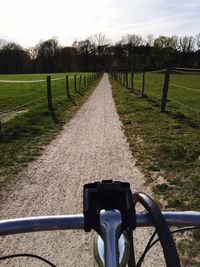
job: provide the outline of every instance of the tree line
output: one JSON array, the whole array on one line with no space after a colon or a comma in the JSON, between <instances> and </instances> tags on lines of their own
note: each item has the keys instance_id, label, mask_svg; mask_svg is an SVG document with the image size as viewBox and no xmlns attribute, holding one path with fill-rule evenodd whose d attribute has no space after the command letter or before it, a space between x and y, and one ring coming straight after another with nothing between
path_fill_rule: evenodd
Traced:
<instances>
[{"instance_id":1,"label":"tree line","mask_svg":"<svg viewBox=\"0 0 200 267\"><path fill-rule=\"evenodd\" d=\"M156 69L168 66L191 67L200 68L200 33L195 36L174 36L170 37L166 36L160 36L156 38L151 34L144 38L136 34L128 34L122 37L121 40L114 44L107 39L103 34L99 33L91 36L84 40L76 41L70 46L61 46L57 38L53 38L40 42L34 47L30 49L25 49L17 43L11 42L6 43L0 40L2 44L0 50L0 73L29 73L52 72L79 71L103 71L118 70L122 71L131 70Z\"/></svg>"}]
</instances>

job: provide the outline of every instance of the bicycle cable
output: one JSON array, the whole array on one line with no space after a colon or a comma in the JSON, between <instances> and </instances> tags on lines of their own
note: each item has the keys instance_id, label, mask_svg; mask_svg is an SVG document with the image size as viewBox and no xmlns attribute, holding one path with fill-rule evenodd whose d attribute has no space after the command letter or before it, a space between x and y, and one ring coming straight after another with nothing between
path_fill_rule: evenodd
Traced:
<instances>
[{"instance_id":1,"label":"bicycle cable","mask_svg":"<svg viewBox=\"0 0 200 267\"><path fill-rule=\"evenodd\" d=\"M154 232L150 238L141 256L136 265L136 267L140 267L141 266L144 259L146 255L146 254L148 251L149 246L152 244L153 240L156 235L157 232L155 230Z\"/></svg>"},{"instance_id":2,"label":"bicycle cable","mask_svg":"<svg viewBox=\"0 0 200 267\"><path fill-rule=\"evenodd\" d=\"M154 238L156 234L156 231L155 231L150 238L147 244L143 253L138 261L136 265L136 267L140 267L141 266L144 259L146 255L153 246L161 240L158 237L157 239L153 241ZM192 226L188 227L185 227L181 228L171 231L171 234L180 233L178 232L183 232L187 231L192 230L200 229L200 226Z\"/></svg>"},{"instance_id":3,"label":"bicycle cable","mask_svg":"<svg viewBox=\"0 0 200 267\"><path fill-rule=\"evenodd\" d=\"M175 244L168 226L159 208L156 204L150 197L143 193L136 193L132 195L135 202L135 206L137 202L141 203L144 208L148 211L151 217L154 224L159 237L160 242L162 246L165 259L167 267L180 267L180 262L178 254L176 248Z\"/></svg>"},{"instance_id":4,"label":"bicycle cable","mask_svg":"<svg viewBox=\"0 0 200 267\"><path fill-rule=\"evenodd\" d=\"M3 256L0 257L0 261L2 260L13 259L11 258L22 257L30 257L35 258L46 263L47 264L52 267L56 267L56 265L55 265L46 259L40 256L32 254L24 253L22 254L15 254Z\"/></svg>"}]
</instances>

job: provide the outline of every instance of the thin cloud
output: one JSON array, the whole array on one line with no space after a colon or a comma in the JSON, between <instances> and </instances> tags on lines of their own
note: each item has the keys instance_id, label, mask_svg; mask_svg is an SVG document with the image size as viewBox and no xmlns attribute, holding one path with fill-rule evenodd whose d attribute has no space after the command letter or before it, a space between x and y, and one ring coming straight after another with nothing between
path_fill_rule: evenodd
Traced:
<instances>
[{"instance_id":1,"label":"thin cloud","mask_svg":"<svg viewBox=\"0 0 200 267\"><path fill-rule=\"evenodd\" d=\"M191 34L195 35L199 32L200 18L200 0L177 0L173 1L163 0L105 0L98 2L94 0L76 0L72 1L60 0L55 1L45 0L22 0L14 1L8 0L1 3L0 30L0 34L6 36L14 36L13 40L18 40L22 45L31 46L38 42L41 39L46 39L56 35L64 45L71 45L75 39L84 39L94 33L101 32L106 34L108 38L115 41L120 39L124 35L128 33L137 33L143 35L150 33L157 35L182 35ZM12 10L10 7L12 4Z\"/></svg>"}]
</instances>

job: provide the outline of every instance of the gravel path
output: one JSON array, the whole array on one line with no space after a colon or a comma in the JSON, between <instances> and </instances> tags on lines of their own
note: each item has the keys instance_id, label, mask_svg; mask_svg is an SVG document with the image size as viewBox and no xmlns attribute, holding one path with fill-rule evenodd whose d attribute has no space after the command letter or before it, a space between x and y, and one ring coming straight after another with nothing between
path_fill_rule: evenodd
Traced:
<instances>
[{"instance_id":1,"label":"gravel path","mask_svg":"<svg viewBox=\"0 0 200 267\"><path fill-rule=\"evenodd\" d=\"M6 218L27 216L69 214L82 213L82 188L85 183L105 179L111 179L131 182L132 191L144 191L149 192L145 185L143 175L135 165L125 137L121 128L121 124L115 108L110 86L106 73L97 87L86 103L82 107L73 119L65 125L61 133L46 147L42 156L28 166L24 171L20 173L18 179L8 185L7 190L2 193L3 203L1 203L1 218ZM86 234L80 231L56 231L58 232L34 233L4 237L0 239L0 254L5 255L9 253L34 253L46 257L58 266L79 266L86 267L93 266L92 261L92 239L91 234ZM29 259L12 260L0 263L0 266L27 266L31 267L40 266L47 266L35 260ZM147 234L150 230L143 229L138 231L135 244L138 244L137 252L140 252L147 240ZM153 252L153 256L147 260L149 266L161 266L160 253L157 248Z\"/></svg>"}]
</instances>

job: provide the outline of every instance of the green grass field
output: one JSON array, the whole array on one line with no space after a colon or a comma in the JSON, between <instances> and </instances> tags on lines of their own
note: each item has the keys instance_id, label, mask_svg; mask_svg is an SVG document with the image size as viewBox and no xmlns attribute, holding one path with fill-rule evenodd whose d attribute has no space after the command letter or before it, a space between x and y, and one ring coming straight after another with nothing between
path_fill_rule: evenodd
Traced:
<instances>
[{"instance_id":1,"label":"green grass field","mask_svg":"<svg viewBox=\"0 0 200 267\"><path fill-rule=\"evenodd\" d=\"M0 187L5 184L5 182L13 177L15 177L17 172L30 161L37 157L41 152L41 148L53 138L62 127L63 124L71 118L90 94L95 86L98 80L83 87L83 81L80 89L78 76L79 77L85 73L76 73L77 77L77 93L74 89L74 79L69 79L70 98L67 98L65 86L65 80L52 81L52 95L53 109L49 110L47 106L46 87L46 83L24 84L19 83L15 84L0 83L0 113L2 122L0 125ZM37 75L0 75L0 80L31 80L46 79L46 74L39 74ZM65 75L60 73L58 74L53 74L51 79L62 77ZM69 77L73 77L74 73L68 73ZM85 75L95 74L93 73L87 73Z\"/></svg>"},{"instance_id":2,"label":"green grass field","mask_svg":"<svg viewBox=\"0 0 200 267\"><path fill-rule=\"evenodd\" d=\"M151 186L154 193L154 198L159 202L163 209L176 210L199 210L200 204L200 131L199 117L194 117L193 111L186 114L187 110L182 110L175 106L172 107L172 111L164 113L160 112L160 98L162 85L163 75L159 74L147 74L146 80L150 84L146 83L146 92L147 97L141 98L137 89L134 94L130 89L126 89L114 80L110 78L112 86L113 95L120 118L123 124L124 133L127 137L132 152L137 161L136 163L142 170L146 177L147 183ZM199 251L200 241L200 231L195 230L188 235L183 235L178 245L181 254L182 266L200 267ZM191 84L189 80L192 76L187 77L182 75L172 75L171 83L187 87L198 88L198 84L199 76L194 76ZM195 100L199 101L197 96L191 95L188 89L188 97L185 96L185 91L180 91L171 87L169 94L170 96L177 99L182 102L188 100L191 106L194 100L193 107L199 108L195 104ZM135 87L140 88L140 82L139 80ZM137 74L135 78L140 79L141 75ZM166 109L169 110L169 103Z\"/></svg>"},{"instance_id":3,"label":"green grass field","mask_svg":"<svg viewBox=\"0 0 200 267\"><path fill-rule=\"evenodd\" d=\"M23 81L29 81L46 80L42 82L32 83L0 83L0 117L3 122L24 111L32 109L36 107L43 106L47 105L47 91L46 78L47 74L29 74L23 75L0 75L0 80ZM89 73L60 73L58 74L51 74L52 84L52 92L53 102L56 102L60 99L65 99L66 97L65 80L65 76L68 74L69 80L69 86L72 97L75 96L74 87L74 75L77 75L77 87L79 87L79 83L80 75L82 76L81 81L81 87L83 87L83 75L89 75ZM63 78L64 79L52 81L54 79Z\"/></svg>"},{"instance_id":4,"label":"green grass field","mask_svg":"<svg viewBox=\"0 0 200 267\"><path fill-rule=\"evenodd\" d=\"M166 111L172 114L176 114L180 117L190 120L194 122L200 123L200 74L179 74L172 72L170 79L168 95L168 99L166 107ZM164 83L164 73L145 73L145 94L149 99L152 103L154 105L160 106L161 104L163 83ZM135 76L135 87L139 89L141 88L141 73L136 73ZM130 75L129 78L130 81Z\"/></svg>"}]
</instances>

